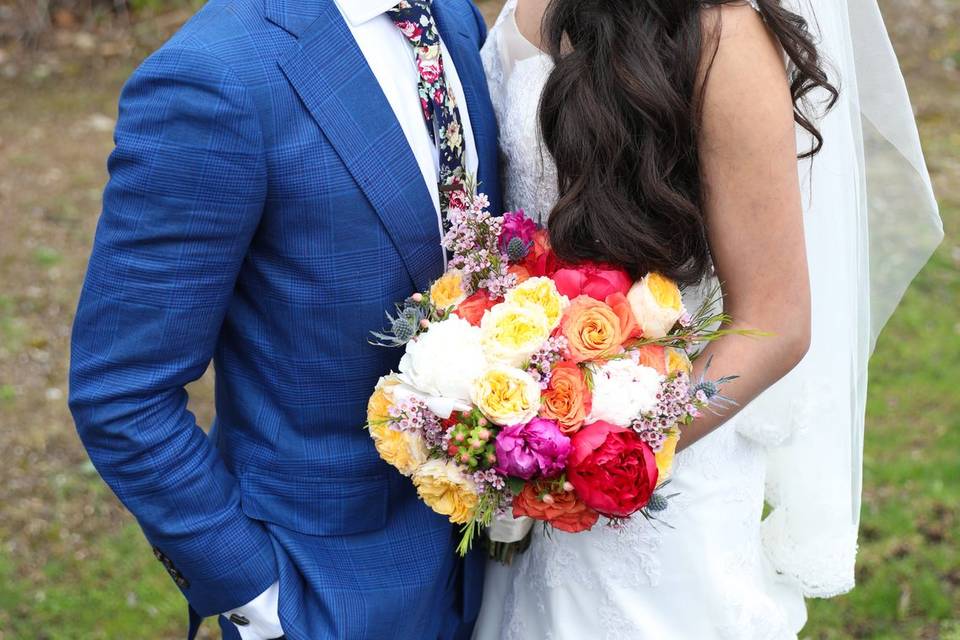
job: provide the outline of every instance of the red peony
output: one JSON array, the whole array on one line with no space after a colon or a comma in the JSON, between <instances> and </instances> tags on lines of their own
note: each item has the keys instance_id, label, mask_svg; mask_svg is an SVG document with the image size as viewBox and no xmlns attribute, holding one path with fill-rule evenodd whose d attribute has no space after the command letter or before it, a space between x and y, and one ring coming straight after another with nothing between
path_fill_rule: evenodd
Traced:
<instances>
[{"instance_id":1,"label":"red peony","mask_svg":"<svg viewBox=\"0 0 960 640\"><path fill-rule=\"evenodd\" d=\"M604 422L599 421L582 428L572 438L573 451L568 461L568 479L574 487L578 497L589 507L608 517L621 518L628 517L646 505L656 486L658 479L658 471L655 455L650 446L633 431Z\"/></svg>"},{"instance_id":2,"label":"red peony","mask_svg":"<svg viewBox=\"0 0 960 640\"><path fill-rule=\"evenodd\" d=\"M560 293L572 299L584 294L599 301L604 301L610 296L616 293L626 294L630 289L633 283L630 277L624 270L601 265L585 263L578 265L559 269L552 276Z\"/></svg>"},{"instance_id":3,"label":"red peony","mask_svg":"<svg viewBox=\"0 0 960 640\"><path fill-rule=\"evenodd\" d=\"M454 310L454 314L475 326L479 326L484 314L495 305L503 301L503 298L491 299L487 290L481 289L463 301Z\"/></svg>"}]
</instances>

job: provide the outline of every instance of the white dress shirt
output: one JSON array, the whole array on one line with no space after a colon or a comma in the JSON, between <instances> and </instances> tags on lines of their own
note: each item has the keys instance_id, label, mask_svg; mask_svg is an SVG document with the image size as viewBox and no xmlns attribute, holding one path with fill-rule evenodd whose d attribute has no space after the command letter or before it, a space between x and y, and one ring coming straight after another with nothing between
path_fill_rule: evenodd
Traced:
<instances>
[{"instance_id":1,"label":"white dress shirt","mask_svg":"<svg viewBox=\"0 0 960 640\"><path fill-rule=\"evenodd\" d=\"M438 179L439 171L439 155L425 124L418 92L419 79L413 47L385 12L397 4L397 0L335 0L338 6L400 124L408 143L416 158L438 213L438 226L440 222ZM441 38L441 54L448 88L456 98L464 134L464 168L468 175L476 175L478 160L465 95L453 60Z\"/></svg>"},{"instance_id":2,"label":"white dress shirt","mask_svg":"<svg viewBox=\"0 0 960 640\"><path fill-rule=\"evenodd\" d=\"M385 12L397 4L397 0L334 0L394 113L417 162L436 209L438 228L442 236L442 219L440 210L438 182L439 170L439 154L425 123L418 93L419 79L413 47ZM248 604L225 613L228 618L235 613L249 621L249 625L237 626L242 640L261 640L283 636L278 613L279 584L275 582L269 589ZM453 92L458 106L464 137L464 168L468 175L477 175L478 159L464 91L453 60L441 38L441 52L448 89Z\"/></svg>"}]
</instances>

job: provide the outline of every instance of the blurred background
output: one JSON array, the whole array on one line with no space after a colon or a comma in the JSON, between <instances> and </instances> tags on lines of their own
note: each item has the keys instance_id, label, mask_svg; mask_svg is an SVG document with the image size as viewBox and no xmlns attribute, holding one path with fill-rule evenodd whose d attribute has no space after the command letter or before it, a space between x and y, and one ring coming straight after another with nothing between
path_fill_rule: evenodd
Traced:
<instances>
[{"instance_id":1,"label":"blurred background","mask_svg":"<svg viewBox=\"0 0 960 640\"><path fill-rule=\"evenodd\" d=\"M0 0L0 640L183 638L185 603L128 515L99 478L78 442L66 405L69 332L100 203L120 87L137 64L200 6L192 0ZM960 639L960 257L960 0L881 0L911 91L948 236L912 288L881 340L871 368L863 520L857 590L832 601L812 601L804 639ZM192 405L202 424L210 424L212 387L207 377L190 388ZM480 2L489 20L495 18L500 1ZM215 637L215 625L208 623L205 638Z\"/></svg>"}]
</instances>

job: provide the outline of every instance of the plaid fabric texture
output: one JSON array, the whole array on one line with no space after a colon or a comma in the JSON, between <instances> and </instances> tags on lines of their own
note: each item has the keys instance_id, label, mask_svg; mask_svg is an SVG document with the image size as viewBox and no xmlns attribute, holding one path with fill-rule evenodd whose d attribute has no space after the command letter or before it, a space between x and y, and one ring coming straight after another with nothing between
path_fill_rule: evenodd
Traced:
<instances>
[{"instance_id":1,"label":"plaid fabric texture","mask_svg":"<svg viewBox=\"0 0 960 640\"><path fill-rule=\"evenodd\" d=\"M280 579L282 620L289 639L348 638L448 638L477 612L481 576L473 560L462 593L451 525L419 503L410 484L379 460L363 427L366 401L378 377L395 365L400 353L368 345L369 331L383 328L385 310L441 273L443 263L433 204L401 129L332 0L213 0L135 73L123 91L109 180L73 334L70 403L81 438L100 473L140 523L147 537L185 579L181 590L197 612L208 616L242 605ZM440 32L460 71L474 128L483 187L498 207L497 132L479 56L486 28L468 0L436 0L434 10ZM208 438L186 409L185 385L201 376L212 358L216 371L216 424Z\"/></svg>"}]
</instances>

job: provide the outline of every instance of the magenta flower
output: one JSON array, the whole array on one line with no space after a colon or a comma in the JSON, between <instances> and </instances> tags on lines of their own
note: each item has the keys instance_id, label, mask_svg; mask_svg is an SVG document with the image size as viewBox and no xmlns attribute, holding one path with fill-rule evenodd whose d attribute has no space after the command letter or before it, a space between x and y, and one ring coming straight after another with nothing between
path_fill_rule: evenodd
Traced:
<instances>
[{"instance_id":1,"label":"magenta flower","mask_svg":"<svg viewBox=\"0 0 960 640\"><path fill-rule=\"evenodd\" d=\"M518 237L526 248L532 244L537 228L536 222L526 216L524 211L521 209L514 212L507 212L502 217L502 227L499 239L499 245L502 252L507 253L511 240Z\"/></svg>"},{"instance_id":2,"label":"magenta flower","mask_svg":"<svg viewBox=\"0 0 960 640\"><path fill-rule=\"evenodd\" d=\"M497 461L496 469L501 474L528 480L537 477L547 478L556 476L563 472L572 449L570 438L563 434L555 421L542 418L536 418L526 424L509 426L503 429L496 437L495 446Z\"/></svg>"}]
</instances>

